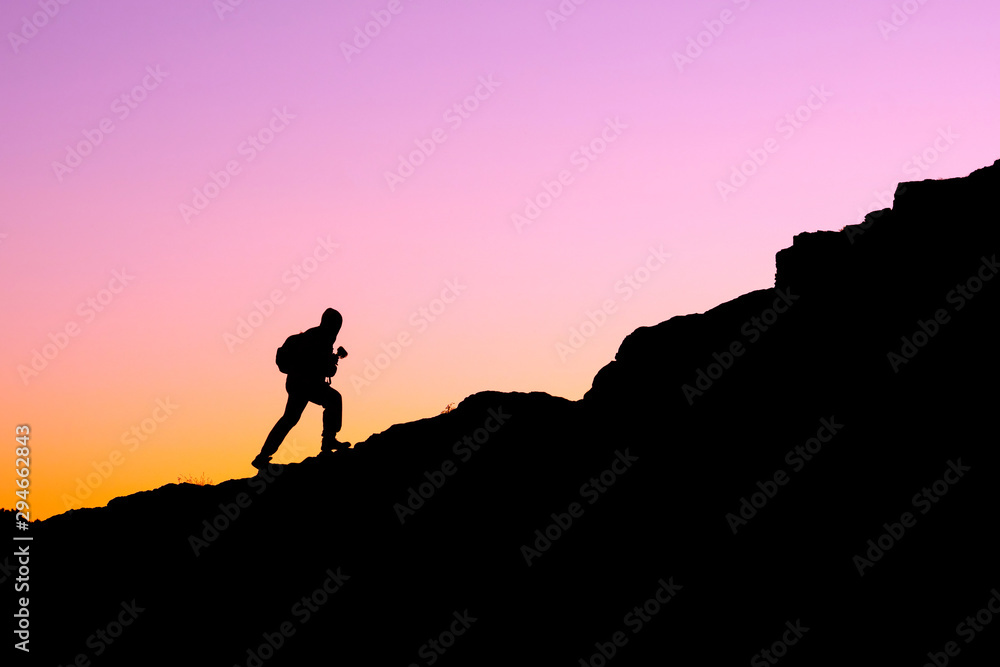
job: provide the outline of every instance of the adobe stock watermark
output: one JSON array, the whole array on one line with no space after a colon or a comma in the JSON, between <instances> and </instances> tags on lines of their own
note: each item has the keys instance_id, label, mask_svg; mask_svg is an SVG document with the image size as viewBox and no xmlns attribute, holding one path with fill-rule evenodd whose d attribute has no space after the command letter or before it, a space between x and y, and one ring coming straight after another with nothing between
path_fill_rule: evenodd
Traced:
<instances>
[{"instance_id":1,"label":"adobe stock watermark","mask_svg":"<svg viewBox=\"0 0 1000 667\"><path fill-rule=\"evenodd\" d=\"M13 614L15 628L13 632L21 641L13 643L15 648L26 653L30 653L30 635L32 631L30 612L30 598L26 596L16 598L18 611ZM16 571L18 575L14 587L17 592L30 592L31 566L30 545L21 545L15 550L13 555L17 560L17 566Z\"/></svg>"},{"instance_id":2,"label":"adobe stock watermark","mask_svg":"<svg viewBox=\"0 0 1000 667\"><path fill-rule=\"evenodd\" d=\"M7 554L0 565L0 585L5 584L13 575L17 573L18 568L16 564L11 562L11 557Z\"/></svg>"},{"instance_id":3,"label":"adobe stock watermark","mask_svg":"<svg viewBox=\"0 0 1000 667\"><path fill-rule=\"evenodd\" d=\"M413 175L419 167L425 163L428 158L436 152L437 146L444 143L448 138L448 131L439 127L432 130L427 138L413 140L416 148L406 155L398 154L398 167L393 171L385 171L384 176L391 193ZM454 104L443 113L443 119L452 131L456 130L480 107L481 103L489 99L501 84L491 74L487 77L480 76L476 88L461 101Z\"/></svg>"},{"instance_id":4,"label":"adobe stock watermark","mask_svg":"<svg viewBox=\"0 0 1000 667\"><path fill-rule=\"evenodd\" d=\"M658 587L651 597L625 614L621 622L634 636L640 632L662 611L664 607L674 599L678 591L682 590L684 586L673 583L673 576L666 580L661 578L657 581ZM609 661L617 655L619 650L627 645L630 637L622 629L613 633L607 642L594 642L596 651L587 658L579 658L579 667L605 667Z\"/></svg>"},{"instance_id":5,"label":"adobe stock watermark","mask_svg":"<svg viewBox=\"0 0 1000 667\"><path fill-rule=\"evenodd\" d=\"M738 15L729 9L723 9L718 17L703 21L704 30L700 31L693 37L688 38L686 47L683 52L675 51L671 54L679 72L683 73L684 68L692 64L710 48L725 31L727 26L734 23ZM751 0L731 0L741 11L745 11L751 4Z\"/></svg>"},{"instance_id":6,"label":"adobe stock watermark","mask_svg":"<svg viewBox=\"0 0 1000 667\"><path fill-rule=\"evenodd\" d=\"M521 211L511 214L511 220L517 233L521 233L523 228L535 222L543 211L551 207L555 200L561 197L565 189L574 182L574 174L568 169L563 169L550 181L543 179L541 183L541 191L525 199L525 206ZM608 149L609 145L617 141L625 129L629 127L616 116L612 121L609 117L599 135L588 142L579 146L570 156L569 161L578 173L583 173Z\"/></svg>"},{"instance_id":7,"label":"adobe stock watermark","mask_svg":"<svg viewBox=\"0 0 1000 667\"><path fill-rule=\"evenodd\" d=\"M188 537L188 542L196 558L222 535L221 534L229 528L253 502L253 498L246 492L238 492L231 502L222 502L218 504L218 512L210 519L203 519L200 534L191 533ZM258 490L258 494L263 492L266 487L267 480L273 481L275 477L283 472L282 468L271 463L268 469L262 471L262 475L256 476L249 481L253 483L261 483L265 486Z\"/></svg>"},{"instance_id":8,"label":"adobe stock watermark","mask_svg":"<svg viewBox=\"0 0 1000 667\"><path fill-rule=\"evenodd\" d=\"M19 53L20 48L33 38L38 35L40 30L49 24L51 20L60 13L62 6L68 5L71 0L38 0L39 11L33 13L30 18L22 15L22 21L18 32L8 32L8 39L15 54Z\"/></svg>"},{"instance_id":9,"label":"adobe stock watermark","mask_svg":"<svg viewBox=\"0 0 1000 667\"><path fill-rule=\"evenodd\" d=\"M67 145L64 162L52 161L52 167L57 180L61 184L65 177L82 164L84 159L93 153L97 146L101 145L106 137L116 129L115 122L111 117L103 117L95 128L82 130L83 138L74 145ZM157 89L169 74L161 70L159 65L146 67L146 74L139 84L115 98L110 105L110 110L119 122L124 121L144 101L148 98L149 93Z\"/></svg>"},{"instance_id":10,"label":"adobe stock watermark","mask_svg":"<svg viewBox=\"0 0 1000 667\"><path fill-rule=\"evenodd\" d=\"M741 496L737 513L726 513L725 518L734 535L737 534L738 529L744 526L777 495L779 489L790 481L791 477L783 468L778 468L768 480L755 482L759 490L751 494L749 498ZM792 469L792 473L797 473L822 450L824 444L829 443L844 425L837 422L835 416L820 419L820 424L814 437L808 438L802 445L798 445L786 453L784 460Z\"/></svg>"},{"instance_id":11,"label":"adobe stock watermark","mask_svg":"<svg viewBox=\"0 0 1000 667\"><path fill-rule=\"evenodd\" d=\"M325 578L320 585L292 605L289 614L298 623L298 627L290 620L283 621L272 632L266 631L261 634L261 643L246 649L246 659L242 662L233 666L238 667L242 664L246 667L260 667L269 660L294 636L298 629L305 625L327 605L332 597L341 590L351 576L343 573L341 567L325 569Z\"/></svg>"},{"instance_id":12,"label":"adobe stock watermark","mask_svg":"<svg viewBox=\"0 0 1000 667\"><path fill-rule=\"evenodd\" d=\"M787 655L789 647L796 645L810 629L802 625L801 619L797 619L794 624L790 621L785 622L785 630L780 639L773 642L769 648L760 651L752 656L750 661L751 667L765 667L776 664L778 660Z\"/></svg>"},{"instance_id":13,"label":"adobe stock watermark","mask_svg":"<svg viewBox=\"0 0 1000 667\"><path fill-rule=\"evenodd\" d=\"M455 610L452 614L453 619L445 630L429 640L418 649L418 656L424 660L426 665L433 665L456 643L457 639L466 633L478 619L471 616L469 610L465 609L461 614ZM409 667L421 667L419 663L410 663Z\"/></svg>"},{"instance_id":14,"label":"adobe stock watermark","mask_svg":"<svg viewBox=\"0 0 1000 667\"><path fill-rule=\"evenodd\" d=\"M284 464L273 462L260 470L258 474L248 480L248 487L255 492L254 497L246 492L237 492L231 502L218 503L218 512L209 519L203 519L200 532L188 534L188 543L195 557L197 557L214 542L252 505L253 501L267 490L285 470ZM291 450L282 456L293 456L303 453L303 448L296 440Z\"/></svg>"},{"instance_id":15,"label":"adobe stock watermark","mask_svg":"<svg viewBox=\"0 0 1000 667\"><path fill-rule=\"evenodd\" d=\"M956 626L955 633L964 640L967 646L993 621L995 616L1000 616L1000 591L993 587L990 592L990 596L984 606L973 615L968 616ZM942 652L927 652L929 662L925 663L924 667L945 667L950 662L950 658L957 657L961 653L961 648L956 641L947 641Z\"/></svg>"},{"instance_id":16,"label":"adobe stock watermark","mask_svg":"<svg viewBox=\"0 0 1000 667\"><path fill-rule=\"evenodd\" d=\"M926 4L927 0L904 0L901 4L892 4L892 11L889 16L888 20L880 19L875 23L884 41L888 41L890 35L898 31Z\"/></svg>"},{"instance_id":17,"label":"adobe stock watermark","mask_svg":"<svg viewBox=\"0 0 1000 667\"><path fill-rule=\"evenodd\" d=\"M950 150L960 136L954 132L950 125L946 128L937 128L937 135L931 144L918 153L911 156L902 166L902 172L906 175L918 179L937 162L942 155Z\"/></svg>"},{"instance_id":18,"label":"adobe stock watermark","mask_svg":"<svg viewBox=\"0 0 1000 667\"><path fill-rule=\"evenodd\" d=\"M244 0L212 0L212 6L220 21L224 20L226 15L233 12L244 3Z\"/></svg>"},{"instance_id":19,"label":"adobe stock watermark","mask_svg":"<svg viewBox=\"0 0 1000 667\"><path fill-rule=\"evenodd\" d=\"M780 139L770 137L763 142L762 148L753 148L746 151L749 157L737 166L733 166L729 177L726 181L716 180L716 188L724 202L746 185L759 171L781 147ZM812 119L815 113L822 109L833 94L823 85L812 87L806 101L792 112L788 112L775 123L775 130L780 136L781 140L788 141Z\"/></svg>"},{"instance_id":20,"label":"adobe stock watermark","mask_svg":"<svg viewBox=\"0 0 1000 667\"><path fill-rule=\"evenodd\" d=\"M209 171L209 179L200 187L193 188L193 197L190 204L179 203L179 212L185 223L189 223L191 218L199 215L227 188L231 185L233 178L241 173L244 165L251 162L272 143L278 134L282 133L297 116L288 112L286 106L280 110L275 107L266 125L250 135L236 147L236 154L244 159L235 158L228 160L221 171Z\"/></svg>"},{"instance_id":21,"label":"adobe stock watermark","mask_svg":"<svg viewBox=\"0 0 1000 667\"><path fill-rule=\"evenodd\" d=\"M76 312L82 319L82 323L76 320L68 320L58 331L48 333L49 342L32 350L31 357L27 364L18 364L17 371L24 385L28 386L30 380L40 375L67 347L71 341L82 333L84 325L92 323L136 277L127 273L127 268L112 271L112 278L108 281L107 286L78 304Z\"/></svg>"},{"instance_id":22,"label":"adobe stock watermark","mask_svg":"<svg viewBox=\"0 0 1000 667\"><path fill-rule=\"evenodd\" d=\"M563 363L571 356L581 349L607 322L610 316L618 312L619 306L628 301L651 279L652 275L661 269L671 255L663 252L662 243L658 248L648 247L649 253L644 261L637 267L615 283L613 290L617 296L604 300L598 309L586 311L584 320L580 324L569 329L569 336L566 342L558 341L555 345L556 352Z\"/></svg>"},{"instance_id":23,"label":"adobe stock watermark","mask_svg":"<svg viewBox=\"0 0 1000 667\"><path fill-rule=\"evenodd\" d=\"M94 658L100 657L113 645L138 618L145 608L138 606L135 598L129 602L120 602L121 611L105 626L97 629L85 639L85 646L91 650ZM74 657L67 667L88 667L91 663L91 652L81 652ZM62 667L61 663L58 667Z\"/></svg>"},{"instance_id":24,"label":"adobe stock watermark","mask_svg":"<svg viewBox=\"0 0 1000 667\"><path fill-rule=\"evenodd\" d=\"M440 296L433 299L426 305L419 308L411 314L408 321L412 329L403 330L387 343L383 342L379 345L382 351L376 354L374 359L365 358L361 375L354 373L351 377L351 383L357 396L362 389L369 386L381 376L401 354L403 350L413 344L414 337L426 332L432 323L438 320L468 287L460 283L459 279L445 280L445 287L440 291Z\"/></svg>"},{"instance_id":25,"label":"adobe stock watermark","mask_svg":"<svg viewBox=\"0 0 1000 667\"><path fill-rule=\"evenodd\" d=\"M919 180L940 158L944 153L948 152L960 136L949 126L945 128L938 128L936 137L931 144L918 153L914 154L900 165L903 175L910 176L915 180ZM893 192L886 190L877 190L873 192L875 199L864 209L858 208L858 224L852 225L845 228L849 243L853 244L856 237L863 235L878 218L881 210L892 208L893 201ZM905 192L905 186L900 185L899 195Z\"/></svg>"},{"instance_id":26,"label":"adobe stock watermark","mask_svg":"<svg viewBox=\"0 0 1000 667\"><path fill-rule=\"evenodd\" d=\"M228 331L223 333L223 341L231 354L252 336L274 313L279 305L285 303L288 294L296 292L302 284L317 272L321 265L329 259L340 246L330 241L330 235L325 238L318 236L316 245L301 261L293 263L281 276L281 283L290 286L286 292L281 288L272 289L265 298L254 300L248 315L237 318L236 325L232 332Z\"/></svg>"},{"instance_id":27,"label":"adobe stock watermark","mask_svg":"<svg viewBox=\"0 0 1000 667\"><path fill-rule=\"evenodd\" d=\"M95 470L82 477L77 477L74 494L62 494L61 499L66 510L74 509L78 506L82 507L84 501L88 498L119 468L124 464L127 458L123 450L113 449L105 460L91 461L91 467ZM120 441L129 454L136 452L140 446L148 441L164 422L168 420L181 405L174 403L168 395L168 397L155 399L154 407L148 416L121 434Z\"/></svg>"},{"instance_id":28,"label":"adobe stock watermark","mask_svg":"<svg viewBox=\"0 0 1000 667\"><path fill-rule=\"evenodd\" d=\"M552 547L554 543L562 537L583 514L586 508L578 502L571 502L564 513L550 513L552 523L534 531L535 540L529 544L521 544L520 551L528 567L532 566L532 560L538 558ZM588 505L593 505L638 461L638 457L630 454L628 447L623 452L615 449L615 457L608 468L582 485L579 490L581 498L587 500Z\"/></svg>"},{"instance_id":29,"label":"adobe stock watermark","mask_svg":"<svg viewBox=\"0 0 1000 667\"><path fill-rule=\"evenodd\" d=\"M905 534L907 529L911 529L915 526L918 517L910 512L903 512L896 523L883 523L884 532L874 539L870 539L866 542L867 548L863 555L855 555L852 560L860 576L864 576L866 568L870 568L892 549ZM954 461L948 460L942 477L920 491L911 498L911 504L915 509L919 509L921 515L927 514L934 504L938 503L948 492L952 486L958 483L971 468L962 464L960 457Z\"/></svg>"},{"instance_id":30,"label":"adobe stock watermark","mask_svg":"<svg viewBox=\"0 0 1000 667\"><path fill-rule=\"evenodd\" d=\"M912 335L900 337L901 344L898 351L887 352L887 360L894 373L899 373L901 367L911 362L930 341L940 333L942 327L951 321L951 315L946 308L938 308L928 320L918 319ZM964 281L959 283L945 295L946 304L954 304L954 312L959 312L981 292L988 282L992 280L1000 270L994 253L988 260L984 255L980 259L980 265L975 273Z\"/></svg>"},{"instance_id":31,"label":"adobe stock watermark","mask_svg":"<svg viewBox=\"0 0 1000 667\"><path fill-rule=\"evenodd\" d=\"M681 385L681 390L689 405L693 405L695 398L703 396L724 373L733 367L736 360L746 352L746 348L740 339L731 342L721 353L713 352L712 357L714 361L709 363L705 369L697 368L694 383ZM764 309L759 316L752 317L741 325L740 332L747 340L748 345L755 343L777 322L780 315L785 313L801 297L791 292L789 288L778 288L774 290L776 295L771 307Z\"/></svg>"},{"instance_id":32,"label":"adobe stock watermark","mask_svg":"<svg viewBox=\"0 0 1000 667\"><path fill-rule=\"evenodd\" d=\"M408 494L405 503L398 502L393 505L393 509L401 524L414 515L443 487L449 477L453 476L460 469L452 459L447 458L438 467L431 470L425 470L423 474L424 481L408 488ZM453 454L458 457L461 463L467 463L489 440L491 436L495 433L511 418L510 414L504 412L502 406L488 409L483 425L455 442L452 447Z\"/></svg>"},{"instance_id":33,"label":"adobe stock watermark","mask_svg":"<svg viewBox=\"0 0 1000 667\"><path fill-rule=\"evenodd\" d=\"M545 11L545 17L552 30L556 31L559 25L566 22L576 11L578 7L584 4L588 0L561 0L555 10L550 9Z\"/></svg>"},{"instance_id":34,"label":"adobe stock watermark","mask_svg":"<svg viewBox=\"0 0 1000 667\"><path fill-rule=\"evenodd\" d=\"M341 41L339 47L347 62L351 63L353 57L361 54L382 31L390 25L394 17L401 13L404 8L400 0L389 0L385 8L371 11L372 20L367 22L363 26L355 26L352 42Z\"/></svg>"}]
</instances>

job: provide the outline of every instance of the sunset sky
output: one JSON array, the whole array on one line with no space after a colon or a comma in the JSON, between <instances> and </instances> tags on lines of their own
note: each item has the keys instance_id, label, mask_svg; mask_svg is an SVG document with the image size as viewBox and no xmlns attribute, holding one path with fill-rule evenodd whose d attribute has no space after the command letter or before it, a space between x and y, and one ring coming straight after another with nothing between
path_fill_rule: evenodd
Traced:
<instances>
[{"instance_id":1,"label":"sunset sky","mask_svg":"<svg viewBox=\"0 0 1000 667\"><path fill-rule=\"evenodd\" d=\"M1000 158L1000 60L996 36L1000 7L985 0L811 3L752 0L702 2L510 0L503 2L256 0L101 1L11 0L0 6L2 111L0 277L4 286L3 420L13 447L15 425L31 425L32 519L204 474L216 482L255 473L249 464L283 408L286 394L273 354L287 336L318 324L323 309L335 306L345 317L338 343L350 352L334 382L345 402L343 439L356 443L394 424L429 416L479 390L542 391L578 400L630 331L773 285L774 254L802 231L838 229L887 204L898 181L963 176ZM311 404L275 459L296 462L319 451L322 409Z\"/></svg>"}]
</instances>

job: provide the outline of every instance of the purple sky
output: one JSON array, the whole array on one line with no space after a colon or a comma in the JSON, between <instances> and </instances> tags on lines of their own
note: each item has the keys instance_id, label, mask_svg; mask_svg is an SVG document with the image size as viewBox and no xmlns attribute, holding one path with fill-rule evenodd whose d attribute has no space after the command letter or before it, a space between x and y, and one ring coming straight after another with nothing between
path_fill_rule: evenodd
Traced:
<instances>
[{"instance_id":1,"label":"purple sky","mask_svg":"<svg viewBox=\"0 0 1000 667\"><path fill-rule=\"evenodd\" d=\"M0 242L7 322L4 387L12 423L31 423L50 443L37 460L43 516L64 509L60 497L122 445L120 435L152 415L159 398L181 405L90 495L89 504L203 470L216 480L252 473L247 465L283 406L282 378L273 365L274 350L287 335L316 324L324 307L335 306L346 316L340 342L352 352L334 383L345 396L345 440L357 441L400 421L428 416L478 390L540 390L577 399L630 331L773 284L773 257L797 233L854 224L900 181L962 176L1000 157L996 2L973 1L796 3L785 0L694 3L589 0L562 17L559 2L349 2L245 0L236 8L213 0L69 2L15 0L0 8L7 43L1 71L4 205ZM304 446L298 458L318 452L319 408L310 408L292 435ZM374 36L345 50L366 27ZM57 345L68 326L78 333Z\"/></svg>"}]
</instances>

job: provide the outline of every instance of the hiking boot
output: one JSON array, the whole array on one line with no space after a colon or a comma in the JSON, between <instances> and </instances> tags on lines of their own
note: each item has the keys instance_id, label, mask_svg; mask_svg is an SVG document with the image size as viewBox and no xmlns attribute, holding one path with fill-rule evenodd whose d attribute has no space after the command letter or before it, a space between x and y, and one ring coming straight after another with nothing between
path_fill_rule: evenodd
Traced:
<instances>
[{"instance_id":1,"label":"hiking boot","mask_svg":"<svg viewBox=\"0 0 1000 667\"><path fill-rule=\"evenodd\" d=\"M324 440L321 447L321 454L330 453L337 450L342 450L349 449L351 445L348 443L340 442L335 439L328 441Z\"/></svg>"},{"instance_id":2,"label":"hiking boot","mask_svg":"<svg viewBox=\"0 0 1000 667\"><path fill-rule=\"evenodd\" d=\"M271 458L270 456L264 456L263 454L259 454L251 463L251 465L259 470L261 470L267 466L270 462Z\"/></svg>"}]
</instances>

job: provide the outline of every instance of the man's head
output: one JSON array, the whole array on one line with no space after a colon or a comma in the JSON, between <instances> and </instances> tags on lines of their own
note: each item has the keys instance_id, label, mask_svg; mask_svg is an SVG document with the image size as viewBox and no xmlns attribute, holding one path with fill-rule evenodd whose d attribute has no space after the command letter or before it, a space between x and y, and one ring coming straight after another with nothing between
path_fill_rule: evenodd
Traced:
<instances>
[{"instance_id":1,"label":"man's head","mask_svg":"<svg viewBox=\"0 0 1000 667\"><path fill-rule=\"evenodd\" d=\"M343 323L342 315L336 310L332 308L328 308L324 312L321 319L320 329L333 339L338 335Z\"/></svg>"}]
</instances>

